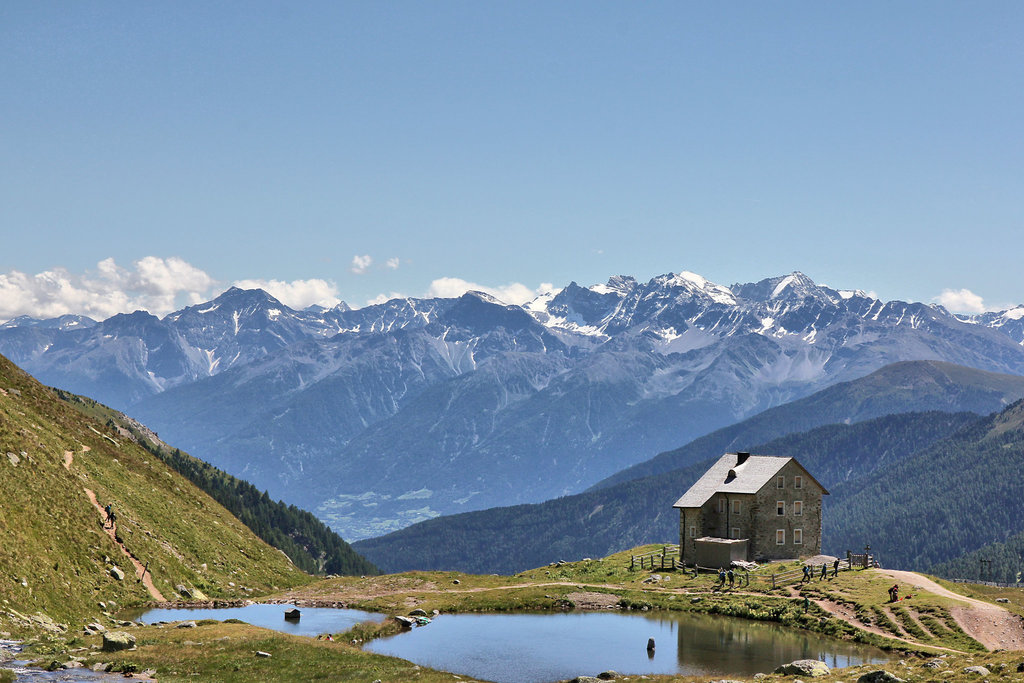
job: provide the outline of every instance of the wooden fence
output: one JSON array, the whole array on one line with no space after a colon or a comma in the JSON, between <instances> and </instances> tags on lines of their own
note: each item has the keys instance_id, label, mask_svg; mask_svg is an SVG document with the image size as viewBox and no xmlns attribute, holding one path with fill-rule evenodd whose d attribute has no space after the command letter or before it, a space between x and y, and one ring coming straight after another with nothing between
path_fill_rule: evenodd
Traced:
<instances>
[{"instance_id":1,"label":"wooden fence","mask_svg":"<svg viewBox=\"0 0 1024 683\"><path fill-rule=\"evenodd\" d=\"M679 549L679 545L666 545L660 550L653 551L640 555L631 555L630 570L641 569L659 569L664 570L682 568Z\"/></svg>"}]
</instances>

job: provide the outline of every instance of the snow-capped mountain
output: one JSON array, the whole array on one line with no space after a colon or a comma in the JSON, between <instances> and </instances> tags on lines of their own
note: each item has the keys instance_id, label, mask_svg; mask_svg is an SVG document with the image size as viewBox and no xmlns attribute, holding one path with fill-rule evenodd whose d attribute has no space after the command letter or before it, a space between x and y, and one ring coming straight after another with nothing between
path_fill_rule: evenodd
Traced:
<instances>
[{"instance_id":1,"label":"snow-capped mountain","mask_svg":"<svg viewBox=\"0 0 1024 683\"><path fill-rule=\"evenodd\" d=\"M902 360L940 360L994 372L1024 374L1024 307L973 318L956 317L936 305L880 301L859 291L840 291L818 285L800 273L726 287L689 272L657 276L644 284L624 275L587 288L574 283L523 306L510 306L477 292L453 299L399 299L355 310L342 306L294 311L262 291L232 289L211 301L158 318L142 312L71 326L14 320L0 327L0 351L47 383L92 396L137 416L168 440L288 500L313 509L348 539L364 538L438 514L543 499L580 490L621 469L752 414Z\"/></svg>"}]
</instances>

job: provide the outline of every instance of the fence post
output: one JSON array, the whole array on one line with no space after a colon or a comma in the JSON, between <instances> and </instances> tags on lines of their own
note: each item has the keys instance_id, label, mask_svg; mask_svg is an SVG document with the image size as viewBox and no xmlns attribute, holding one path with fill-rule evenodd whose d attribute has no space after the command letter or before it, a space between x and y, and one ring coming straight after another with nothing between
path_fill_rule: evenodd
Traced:
<instances>
[{"instance_id":1,"label":"fence post","mask_svg":"<svg viewBox=\"0 0 1024 683\"><path fill-rule=\"evenodd\" d=\"M772 589L776 589L776 575L773 573L771 576Z\"/></svg>"}]
</instances>

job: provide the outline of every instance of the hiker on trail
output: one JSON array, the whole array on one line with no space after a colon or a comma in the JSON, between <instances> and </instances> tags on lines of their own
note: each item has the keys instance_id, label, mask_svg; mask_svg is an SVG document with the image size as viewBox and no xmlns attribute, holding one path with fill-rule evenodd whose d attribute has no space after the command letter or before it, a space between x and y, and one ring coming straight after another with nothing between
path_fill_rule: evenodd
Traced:
<instances>
[{"instance_id":1,"label":"hiker on trail","mask_svg":"<svg viewBox=\"0 0 1024 683\"><path fill-rule=\"evenodd\" d=\"M809 598L805 596L804 599L803 604L805 614L808 611L810 604Z\"/></svg>"},{"instance_id":2,"label":"hiker on trail","mask_svg":"<svg viewBox=\"0 0 1024 683\"><path fill-rule=\"evenodd\" d=\"M112 504L108 503L104 509L106 516L104 523L105 527L107 523L112 521L113 517Z\"/></svg>"},{"instance_id":3,"label":"hiker on trail","mask_svg":"<svg viewBox=\"0 0 1024 683\"><path fill-rule=\"evenodd\" d=\"M734 573L733 569L730 567L727 573L730 588L734 587L735 580Z\"/></svg>"},{"instance_id":4,"label":"hiker on trail","mask_svg":"<svg viewBox=\"0 0 1024 683\"><path fill-rule=\"evenodd\" d=\"M803 565L803 578L801 582L807 581L811 581L811 573L809 565Z\"/></svg>"},{"instance_id":5,"label":"hiker on trail","mask_svg":"<svg viewBox=\"0 0 1024 683\"><path fill-rule=\"evenodd\" d=\"M821 566L821 570L819 580L824 580L827 576L827 566L824 562Z\"/></svg>"},{"instance_id":6,"label":"hiker on trail","mask_svg":"<svg viewBox=\"0 0 1024 683\"><path fill-rule=\"evenodd\" d=\"M724 569L720 567L718 576L719 580L718 587L723 588L727 577L726 573Z\"/></svg>"},{"instance_id":7,"label":"hiker on trail","mask_svg":"<svg viewBox=\"0 0 1024 683\"><path fill-rule=\"evenodd\" d=\"M840 559L836 558L833 563L833 570L832 577L834 578L838 576L838 572L840 563Z\"/></svg>"}]
</instances>

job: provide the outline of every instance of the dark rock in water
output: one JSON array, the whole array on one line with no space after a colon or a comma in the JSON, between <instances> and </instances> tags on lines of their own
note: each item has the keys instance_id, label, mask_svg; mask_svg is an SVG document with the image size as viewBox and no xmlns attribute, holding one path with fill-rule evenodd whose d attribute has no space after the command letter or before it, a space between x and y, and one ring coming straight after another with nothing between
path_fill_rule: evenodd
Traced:
<instances>
[{"instance_id":1,"label":"dark rock in water","mask_svg":"<svg viewBox=\"0 0 1024 683\"><path fill-rule=\"evenodd\" d=\"M296 608L292 608L284 611L284 619L291 621L298 621L300 618L300 610Z\"/></svg>"},{"instance_id":2,"label":"dark rock in water","mask_svg":"<svg viewBox=\"0 0 1024 683\"><path fill-rule=\"evenodd\" d=\"M787 675L802 675L812 677L825 676L830 673L830 669L824 662L817 660L804 659L795 661L781 666L775 669L774 673L779 673Z\"/></svg>"},{"instance_id":3,"label":"dark rock in water","mask_svg":"<svg viewBox=\"0 0 1024 683\"><path fill-rule=\"evenodd\" d=\"M403 628L410 628L415 625L416 621L414 618L407 617L399 615L394 617L396 621L398 621Z\"/></svg>"},{"instance_id":4,"label":"dark rock in water","mask_svg":"<svg viewBox=\"0 0 1024 683\"><path fill-rule=\"evenodd\" d=\"M132 635L128 633L119 631L103 633L103 640L102 651L109 652L132 649L136 646L136 638Z\"/></svg>"},{"instance_id":5,"label":"dark rock in water","mask_svg":"<svg viewBox=\"0 0 1024 683\"><path fill-rule=\"evenodd\" d=\"M649 638L647 645L647 651L651 651L655 650L655 639L653 638Z\"/></svg>"}]
</instances>

